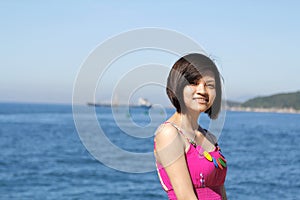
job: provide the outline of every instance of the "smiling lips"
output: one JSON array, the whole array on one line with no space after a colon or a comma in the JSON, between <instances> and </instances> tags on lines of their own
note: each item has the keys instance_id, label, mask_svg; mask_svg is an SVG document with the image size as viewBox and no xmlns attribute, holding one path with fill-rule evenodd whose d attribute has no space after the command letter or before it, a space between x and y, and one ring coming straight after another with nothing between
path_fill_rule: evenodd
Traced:
<instances>
[{"instance_id":1,"label":"smiling lips","mask_svg":"<svg viewBox=\"0 0 300 200\"><path fill-rule=\"evenodd\" d=\"M208 103L208 98L202 97L198 97L196 98L192 98L195 100L199 103L201 104L205 104Z\"/></svg>"}]
</instances>

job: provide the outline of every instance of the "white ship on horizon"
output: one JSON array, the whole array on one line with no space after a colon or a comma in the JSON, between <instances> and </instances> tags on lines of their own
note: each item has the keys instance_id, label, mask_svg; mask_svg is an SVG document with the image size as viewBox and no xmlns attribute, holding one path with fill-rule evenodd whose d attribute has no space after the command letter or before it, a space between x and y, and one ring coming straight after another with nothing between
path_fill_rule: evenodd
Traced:
<instances>
[{"instance_id":1,"label":"white ship on horizon","mask_svg":"<svg viewBox=\"0 0 300 200\"><path fill-rule=\"evenodd\" d=\"M147 99L143 98L139 98L138 101L138 106L147 108L151 108L152 106L152 105Z\"/></svg>"},{"instance_id":2,"label":"white ship on horizon","mask_svg":"<svg viewBox=\"0 0 300 200\"><path fill-rule=\"evenodd\" d=\"M139 108L137 107L144 108L148 108L148 109L152 107L152 105L147 99L143 98L139 98L138 100L138 104L129 104L129 106L130 107L134 107ZM117 107L128 106L128 105L124 104L119 104L119 103L115 101L112 103L93 103L89 102L86 104L90 106L94 106L99 107L99 106L106 107Z\"/></svg>"}]
</instances>

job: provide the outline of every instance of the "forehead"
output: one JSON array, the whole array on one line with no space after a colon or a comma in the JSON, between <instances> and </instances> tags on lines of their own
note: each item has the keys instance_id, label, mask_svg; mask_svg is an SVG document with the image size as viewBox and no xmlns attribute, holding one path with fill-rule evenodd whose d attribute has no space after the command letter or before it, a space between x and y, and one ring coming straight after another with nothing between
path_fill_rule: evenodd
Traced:
<instances>
[{"instance_id":1,"label":"forehead","mask_svg":"<svg viewBox=\"0 0 300 200\"><path fill-rule=\"evenodd\" d=\"M208 70L207 70L203 72L201 72L201 76L200 79L202 79L206 81L215 81L215 76L213 72Z\"/></svg>"}]
</instances>

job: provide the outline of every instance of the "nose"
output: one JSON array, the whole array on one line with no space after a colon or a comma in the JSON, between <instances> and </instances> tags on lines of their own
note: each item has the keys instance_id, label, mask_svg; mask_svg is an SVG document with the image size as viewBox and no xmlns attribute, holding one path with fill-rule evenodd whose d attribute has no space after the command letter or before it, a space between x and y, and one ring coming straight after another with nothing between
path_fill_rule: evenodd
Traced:
<instances>
[{"instance_id":1,"label":"nose","mask_svg":"<svg viewBox=\"0 0 300 200\"><path fill-rule=\"evenodd\" d=\"M198 85L197 88L197 92L198 94L202 94L203 95L207 93L205 85L205 83L201 81Z\"/></svg>"}]
</instances>

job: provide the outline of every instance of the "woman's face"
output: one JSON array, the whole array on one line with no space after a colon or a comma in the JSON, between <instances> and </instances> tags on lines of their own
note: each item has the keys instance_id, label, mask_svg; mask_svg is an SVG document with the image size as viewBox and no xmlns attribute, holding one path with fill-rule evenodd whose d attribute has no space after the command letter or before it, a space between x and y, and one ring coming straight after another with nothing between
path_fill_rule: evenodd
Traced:
<instances>
[{"instance_id":1,"label":"woman's face","mask_svg":"<svg viewBox=\"0 0 300 200\"><path fill-rule=\"evenodd\" d=\"M198 82L193 84L189 84L184 87L183 92L183 97L185 105L185 109L198 112L204 112L211 107L215 99L216 95L216 87L215 78L213 73L209 71L206 71L208 72L202 74L202 76Z\"/></svg>"}]
</instances>

